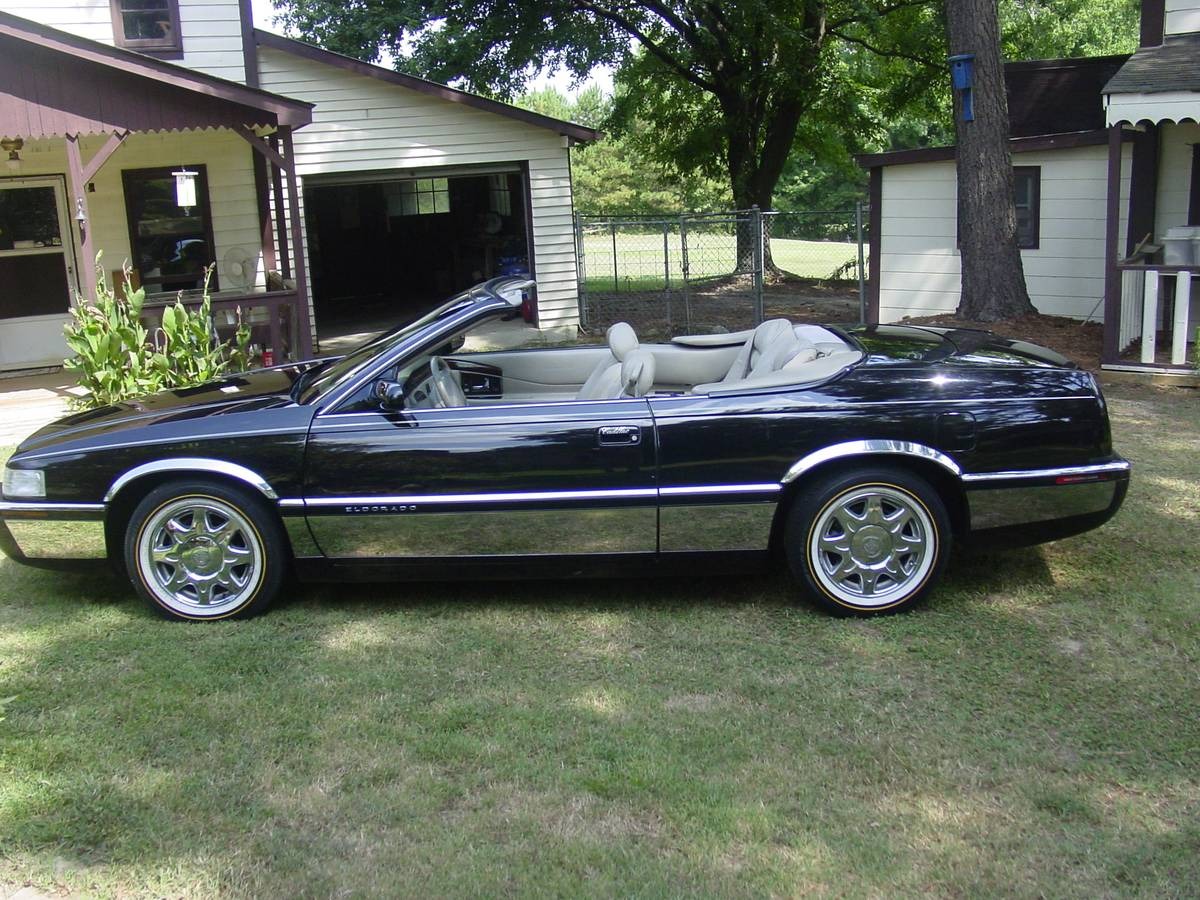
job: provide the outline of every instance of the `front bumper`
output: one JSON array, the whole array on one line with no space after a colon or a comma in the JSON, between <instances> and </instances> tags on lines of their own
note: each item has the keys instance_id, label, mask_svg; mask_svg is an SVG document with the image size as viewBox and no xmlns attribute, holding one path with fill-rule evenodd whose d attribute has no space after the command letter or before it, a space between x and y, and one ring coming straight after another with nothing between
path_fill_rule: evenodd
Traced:
<instances>
[{"instance_id":1,"label":"front bumper","mask_svg":"<svg viewBox=\"0 0 1200 900\"><path fill-rule=\"evenodd\" d=\"M44 502L0 501L0 551L15 561L40 568L63 570L89 570L103 566L107 556L104 504Z\"/></svg>"},{"instance_id":2,"label":"front bumper","mask_svg":"<svg viewBox=\"0 0 1200 900\"><path fill-rule=\"evenodd\" d=\"M1113 517L1122 505L1130 481L1131 463L1117 457L1109 462L1081 466L1009 472L964 474L962 478L966 493L972 537L1002 540L1010 544L1033 544L1077 534L1100 526Z\"/></svg>"}]
</instances>

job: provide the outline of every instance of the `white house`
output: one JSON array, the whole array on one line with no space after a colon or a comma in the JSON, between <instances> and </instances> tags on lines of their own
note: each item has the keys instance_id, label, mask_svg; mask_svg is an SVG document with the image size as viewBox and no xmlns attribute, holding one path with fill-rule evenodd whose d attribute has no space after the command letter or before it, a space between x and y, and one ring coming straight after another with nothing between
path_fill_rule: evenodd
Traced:
<instances>
[{"instance_id":1,"label":"white house","mask_svg":"<svg viewBox=\"0 0 1200 900\"><path fill-rule=\"evenodd\" d=\"M95 290L91 261L99 250L109 278L128 258L153 307L199 285L202 266L215 260L217 321L227 327L240 309L279 358L311 351L318 321L394 320L459 288L506 270L528 269L538 281L537 324L542 328L572 328L579 322L569 157L571 144L596 138L593 130L341 56L253 28L247 0L0 0L0 135L7 167L0 170L0 370L57 364L66 352L60 331L70 304ZM174 173L184 171L196 195L189 206L180 206Z\"/></svg>"},{"instance_id":2,"label":"white house","mask_svg":"<svg viewBox=\"0 0 1200 900\"><path fill-rule=\"evenodd\" d=\"M1129 256L1146 237L1160 243L1171 228L1200 224L1200 0L1142 0L1141 46L1132 56L1014 63L1006 65L1019 236L1028 289L1035 307L1043 313L1105 322L1104 366L1169 372L1187 366L1189 335L1200 322L1200 293L1191 291L1192 275L1200 269L1200 253L1169 267L1160 256L1130 260ZM867 155L859 158L871 174L871 239L869 305L873 319L883 322L954 311L959 301L960 273L957 245L957 194L953 146Z\"/></svg>"}]
</instances>

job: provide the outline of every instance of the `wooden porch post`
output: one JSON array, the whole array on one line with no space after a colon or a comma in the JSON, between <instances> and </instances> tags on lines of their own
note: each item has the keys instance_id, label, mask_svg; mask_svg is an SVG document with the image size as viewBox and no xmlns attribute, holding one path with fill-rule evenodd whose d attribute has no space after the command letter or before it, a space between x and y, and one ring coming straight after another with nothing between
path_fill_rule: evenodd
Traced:
<instances>
[{"instance_id":1,"label":"wooden porch post","mask_svg":"<svg viewBox=\"0 0 1200 900\"><path fill-rule=\"evenodd\" d=\"M1107 212L1105 250L1105 283L1102 363L1116 363L1119 355L1118 340L1121 310L1121 271L1117 268L1120 218L1123 125L1119 123L1109 128L1107 182Z\"/></svg>"},{"instance_id":2,"label":"wooden porch post","mask_svg":"<svg viewBox=\"0 0 1200 900\"><path fill-rule=\"evenodd\" d=\"M306 268L298 183L294 148L290 127L284 126L280 128L285 159L287 164L285 170L288 194L288 204L292 241L291 249L294 262L294 276L297 294L297 326L299 333L296 337L301 358L310 358L313 353L312 330Z\"/></svg>"},{"instance_id":3,"label":"wooden porch post","mask_svg":"<svg viewBox=\"0 0 1200 900\"><path fill-rule=\"evenodd\" d=\"M252 148L252 160L259 219L261 248L265 273L269 273L277 268L277 264L273 232L274 232L270 202L270 179L267 161L263 154Z\"/></svg>"},{"instance_id":4,"label":"wooden porch post","mask_svg":"<svg viewBox=\"0 0 1200 900\"><path fill-rule=\"evenodd\" d=\"M87 184L123 142L130 132L113 132L107 141L86 165L82 161L79 134L66 134L65 138L68 162L68 177L70 192L68 203L68 214L72 221L76 221L79 228L82 257L80 264L83 270L80 279L84 302L94 302L96 294L97 281L95 249L87 200ZM78 223L75 217L82 212L83 221Z\"/></svg>"},{"instance_id":5,"label":"wooden porch post","mask_svg":"<svg viewBox=\"0 0 1200 900\"><path fill-rule=\"evenodd\" d=\"M276 235L278 247L280 272L283 279L291 279L290 257L287 244L286 221L283 202L282 171L278 165L272 165L271 170L272 194L274 203ZM269 140L269 146L278 153L279 141L276 135L272 135Z\"/></svg>"},{"instance_id":6,"label":"wooden porch post","mask_svg":"<svg viewBox=\"0 0 1200 900\"><path fill-rule=\"evenodd\" d=\"M83 167L79 145L79 135L65 135L68 165L68 178L70 193L68 204L68 216L73 222L77 213L82 212L85 221L76 223L80 232L81 254L79 280L83 303L95 302L97 283L95 251L86 195L86 183L83 177Z\"/></svg>"}]
</instances>

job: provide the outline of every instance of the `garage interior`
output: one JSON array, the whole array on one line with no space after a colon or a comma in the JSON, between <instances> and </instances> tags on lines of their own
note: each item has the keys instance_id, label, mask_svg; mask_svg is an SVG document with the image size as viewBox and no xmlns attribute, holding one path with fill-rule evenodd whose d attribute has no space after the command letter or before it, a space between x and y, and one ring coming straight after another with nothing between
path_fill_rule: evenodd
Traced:
<instances>
[{"instance_id":1,"label":"garage interior","mask_svg":"<svg viewBox=\"0 0 1200 900\"><path fill-rule=\"evenodd\" d=\"M387 173L305 178L304 196L315 318L319 334L380 331L434 306L456 291L496 275L528 273L530 253L525 179L520 171L492 171L461 174Z\"/></svg>"}]
</instances>

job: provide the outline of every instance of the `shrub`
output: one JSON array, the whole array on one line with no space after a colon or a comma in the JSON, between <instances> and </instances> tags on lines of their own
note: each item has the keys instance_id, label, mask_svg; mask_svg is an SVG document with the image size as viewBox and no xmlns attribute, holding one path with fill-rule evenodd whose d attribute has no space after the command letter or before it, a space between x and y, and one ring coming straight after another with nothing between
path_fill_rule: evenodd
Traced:
<instances>
[{"instance_id":1,"label":"shrub","mask_svg":"<svg viewBox=\"0 0 1200 900\"><path fill-rule=\"evenodd\" d=\"M184 306L181 293L174 304L163 309L161 326L154 331L153 339L141 321L146 290L131 287L131 268L126 262L121 296L108 286L98 253L96 262L97 280L95 303L80 302L71 308L71 319L64 328L68 346L75 354L64 362L64 367L78 373L78 382L88 393L70 401L76 410L109 405L164 389L195 386L232 371L244 370L248 364L249 329L242 321L239 309L237 334L232 344L218 340L211 319L211 299L208 288L211 269L206 271L202 301L194 311Z\"/></svg>"}]
</instances>

